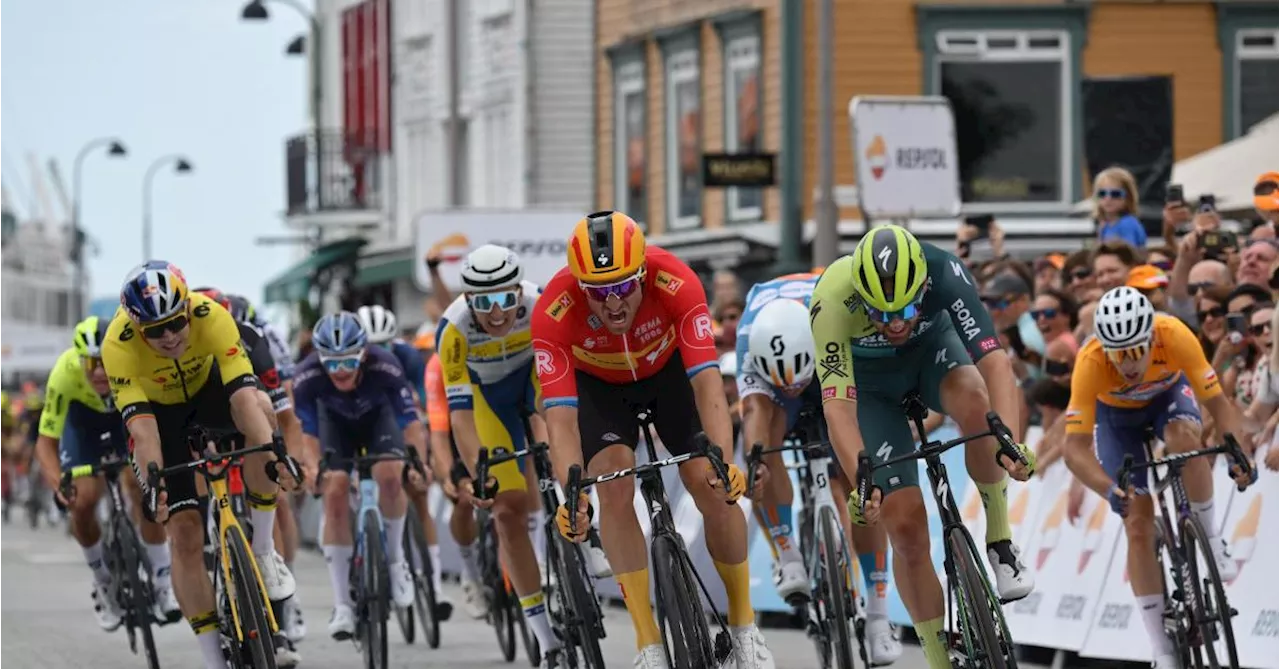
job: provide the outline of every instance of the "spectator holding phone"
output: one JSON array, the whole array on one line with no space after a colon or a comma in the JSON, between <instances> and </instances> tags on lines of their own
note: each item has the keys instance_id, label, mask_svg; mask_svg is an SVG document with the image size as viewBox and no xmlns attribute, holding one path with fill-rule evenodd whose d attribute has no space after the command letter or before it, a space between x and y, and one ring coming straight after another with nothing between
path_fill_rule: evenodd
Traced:
<instances>
[{"instance_id":1,"label":"spectator holding phone","mask_svg":"<svg viewBox=\"0 0 1280 669\"><path fill-rule=\"evenodd\" d=\"M1229 285L1213 285L1200 290L1195 298L1196 320L1198 327L1198 336L1206 356L1209 360L1214 360L1217 347L1226 335L1226 322L1227 306L1232 289ZM1226 367L1215 364L1215 370L1221 375L1226 372Z\"/></svg>"},{"instance_id":2,"label":"spectator holding phone","mask_svg":"<svg viewBox=\"0 0 1280 669\"><path fill-rule=\"evenodd\" d=\"M1100 172L1094 179L1094 189L1095 201L1093 216L1097 229L1097 238L1101 243L1110 240L1123 240L1139 250L1147 245L1147 235L1141 222L1136 218L1137 208L1137 188L1135 179L1129 171L1119 167L1111 167Z\"/></svg>"},{"instance_id":3,"label":"spectator holding phone","mask_svg":"<svg viewBox=\"0 0 1280 669\"><path fill-rule=\"evenodd\" d=\"M1216 370L1226 365L1227 371L1221 376L1224 389L1235 389L1237 401L1246 408L1251 400L1251 376L1259 353L1253 346L1248 334L1249 319L1255 310L1271 304L1270 290L1253 285L1245 284L1235 287L1227 298L1226 334L1218 344L1213 361Z\"/></svg>"}]
</instances>

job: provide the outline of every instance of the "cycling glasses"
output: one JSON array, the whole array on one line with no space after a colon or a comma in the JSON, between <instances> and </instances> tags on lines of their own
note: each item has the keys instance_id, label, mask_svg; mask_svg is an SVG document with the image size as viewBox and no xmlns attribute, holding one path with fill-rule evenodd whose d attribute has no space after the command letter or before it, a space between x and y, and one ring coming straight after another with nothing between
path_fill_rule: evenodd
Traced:
<instances>
[{"instance_id":1,"label":"cycling glasses","mask_svg":"<svg viewBox=\"0 0 1280 669\"><path fill-rule=\"evenodd\" d=\"M1072 270L1070 274L1071 281L1083 281L1089 279L1092 273L1090 269L1083 267L1079 267Z\"/></svg>"},{"instance_id":2,"label":"cycling glasses","mask_svg":"<svg viewBox=\"0 0 1280 669\"><path fill-rule=\"evenodd\" d=\"M519 293L519 288L493 292L468 294L467 300L472 309L478 312L488 312L496 305L503 311L514 309L517 305Z\"/></svg>"},{"instance_id":3,"label":"cycling glasses","mask_svg":"<svg viewBox=\"0 0 1280 669\"><path fill-rule=\"evenodd\" d=\"M185 312L185 307L184 312L168 320L153 324L142 326L141 331L144 337L147 339L155 340L163 338L167 333L174 332L178 332L185 328L189 323L189 319Z\"/></svg>"},{"instance_id":4,"label":"cycling glasses","mask_svg":"<svg viewBox=\"0 0 1280 669\"><path fill-rule=\"evenodd\" d=\"M1096 192L1096 196L1098 200L1111 199L1123 199L1127 196L1125 190L1121 189L1098 189Z\"/></svg>"},{"instance_id":5,"label":"cycling glasses","mask_svg":"<svg viewBox=\"0 0 1280 669\"><path fill-rule=\"evenodd\" d=\"M81 359L81 366L86 373L91 373L103 365L101 358L96 358L88 356L83 356Z\"/></svg>"},{"instance_id":6,"label":"cycling glasses","mask_svg":"<svg viewBox=\"0 0 1280 669\"><path fill-rule=\"evenodd\" d=\"M359 369L362 359L362 354L357 354L345 356L326 358L320 358L327 372L331 374L346 372L353 372Z\"/></svg>"},{"instance_id":7,"label":"cycling glasses","mask_svg":"<svg viewBox=\"0 0 1280 669\"><path fill-rule=\"evenodd\" d=\"M874 321L883 324L887 324L895 320L901 320L906 321L916 317L921 314L921 305L925 291L922 289L919 295L912 302L898 310L892 311L885 311L866 305L866 311L869 317Z\"/></svg>"},{"instance_id":8,"label":"cycling glasses","mask_svg":"<svg viewBox=\"0 0 1280 669\"><path fill-rule=\"evenodd\" d=\"M1108 359L1115 365L1120 365L1126 362L1134 362L1141 361L1149 352L1151 348L1150 343L1146 342L1118 349L1111 349L1103 348Z\"/></svg>"},{"instance_id":9,"label":"cycling glasses","mask_svg":"<svg viewBox=\"0 0 1280 669\"><path fill-rule=\"evenodd\" d=\"M579 282L580 287L586 294L589 299L598 302L604 302L611 296L616 296L620 299L624 299L635 293L641 286L645 275L641 272L627 279L615 283L602 285Z\"/></svg>"}]
</instances>

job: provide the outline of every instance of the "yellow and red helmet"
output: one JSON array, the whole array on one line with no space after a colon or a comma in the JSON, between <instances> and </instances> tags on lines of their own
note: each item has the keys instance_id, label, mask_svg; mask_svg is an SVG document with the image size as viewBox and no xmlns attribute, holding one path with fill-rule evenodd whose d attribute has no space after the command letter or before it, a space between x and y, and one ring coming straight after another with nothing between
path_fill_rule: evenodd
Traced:
<instances>
[{"instance_id":1,"label":"yellow and red helmet","mask_svg":"<svg viewBox=\"0 0 1280 669\"><path fill-rule=\"evenodd\" d=\"M567 251L568 266L572 275L581 282L592 284L608 284L623 280L638 273L644 267L646 243L644 235L639 225L631 218L625 214L613 211L600 211L589 215L577 223L569 240Z\"/></svg>"}]
</instances>

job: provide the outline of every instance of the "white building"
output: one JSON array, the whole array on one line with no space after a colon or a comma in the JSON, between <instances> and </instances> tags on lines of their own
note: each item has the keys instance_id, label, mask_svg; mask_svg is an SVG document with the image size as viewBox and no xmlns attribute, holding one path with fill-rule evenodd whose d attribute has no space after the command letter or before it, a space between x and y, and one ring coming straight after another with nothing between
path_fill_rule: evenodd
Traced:
<instances>
[{"instance_id":1,"label":"white building","mask_svg":"<svg viewBox=\"0 0 1280 669\"><path fill-rule=\"evenodd\" d=\"M0 253L0 336L2 353L0 370L8 380L19 374L42 374L48 372L59 355L71 345L73 329L81 316L81 308L76 302L69 227L52 225L39 221L20 221L6 208L3 213L3 249Z\"/></svg>"}]
</instances>

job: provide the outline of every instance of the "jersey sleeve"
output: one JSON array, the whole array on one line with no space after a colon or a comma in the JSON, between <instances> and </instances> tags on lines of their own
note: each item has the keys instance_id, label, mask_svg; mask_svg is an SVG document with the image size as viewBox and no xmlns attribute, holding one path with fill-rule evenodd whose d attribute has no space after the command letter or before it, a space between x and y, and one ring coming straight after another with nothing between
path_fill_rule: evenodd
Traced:
<instances>
[{"instance_id":1,"label":"jersey sleeve","mask_svg":"<svg viewBox=\"0 0 1280 669\"><path fill-rule=\"evenodd\" d=\"M1218 376L1207 359L1198 340L1188 327L1174 316L1160 317L1158 324L1159 333L1168 354L1182 370L1200 403L1219 395L1223 392Z\"/></svg>"},{"instance_id":2,"label":"jersey sleeve","mask_svg":"<svg viewBox=\"0 0 1280 669\"><path fill-rule=\"evenodd\" d=\"M294 377L296 369L289 346L276 328L265 322L259 326L263 337L267 342L269 350L282 381L288 381Z\"/></svg>"},{"instance_id":3,"label":"jersey sleeve","mask_svg":"<svg viewBox=\"0 0 1280 669\"><path fill-rule=\"evenodd\" d=\"M1108 363L1097 345L1088 345L1078 352L1072 377L1070 398L1065 416L1065 434L1092 435L1096 419L1096 407L1099 395L1106 391L1105 384L1107 371L1105 367Z\"/></svg>"},{"instance_id":4,"label":"jersey sleeve","mask_svg":"<svg viewBox=\"0 0 1280 669\"><path fill-rule=\"evenodd\" d=\"M108 376L108 380L114 404L119 408L123 422L127 425L134 418L143 415L151 415L152 411L145 391L138 380L141 374L136 353L132 345L134 339L141 336L127 317L118 314L109 326L102 350L104 367Z\"/></svg>"},{"instance_id":5,"label":"jersey sleeve","mask_svg":"<svg viewBox=\"0 0 1280 669\"><path fill-rule=\"evenodd\" d=\"M73 394L69 386L70 379L66 367L66 353L58 359L51 373L46 385L44 406L38 422L38 435L54 439L60 439L62 434Z\"/></svg>"},{"instance_id":6,"label":"jersey sleeve","mask_svg":"<svg viewBox=\"0 0 1280 669\"><path fill-rule=\"evenodd\" d=\"M559 311L559 320L552 316L553 302L559 299L556 291L547 290L539 298L530 325L534 351L535 371L542 392L544 407L569 406L576 407L578 403L575 369L571 352L567 327L561 323L570 321Z\"/></svg>"},{"instance_id":7,"label":"jersey sleeve","mask_svg":"<svg viewBox=\"0 0 1280 669\"><path fill-rule=\"evenodd\" d=\"M319 388L323 380L323 373L318 365L309 364L313 357L309 357L295 368L296 375L294 379L293 396L295 414L301 424L303 433L309 436L319 438Z\"/></svg>"},{"instance_id":8,"label":"jersey sleeve","mask_svg":"<svg viewBox=\"0 0 1280 669\"><path fill-rule=\"evenodd\" d=\"M677 260L658 272L653 288L672 318L678 333L677 346L689 378L708 368L718 368L718 356L715 344L715 327L711 318L704 289L696 274L684 263Z\"/></svg>"},{"instance_id":9,"label":"jersey sleeve","mask_svg":"<svg viewBox=\"0 0 1280 669\"><path fill-rule=\"evenodd\" d=\"M971 359L976 362L989 353L1000 348L993 321L979 295L977 281L962 262L952 254L931 245L926 245L926 256L929 260L928 268L932 283L927 301L932 302L938 310L945 308Z\"/></svg>"},{"instance_id":10,"label":"jersey sleeve","mask_svg":"<svg viewBox=\"0 0 1280 669\"><path fill-rule=\"evenodd\" d=\"M447 432L450 428L450 419L448 402L444 384L444 380L439 355L434 355L426 366L425 377L425 399L429 426L432 431Z\"/></svg>"},{"instance_id":11,"label":"jersey sleeve","mask_svg":"<svg viewBox=\"0 0 1280 669\"><path fill-rule=\"evenodd\" d=\"M372 370L382 377L382 385L386 399L395 413L399 428L403 429L420 419L414 398L412 387L398 363L390 361L373 365Z\"/></svg>"},{"instance_id":12,"label":"jersey sleeve","mask_svg":"<svg viewBox=\"0 0 1280 669\"><path fill-rule=\"evenodd\" d=\"M426 400L425 377L425 364L416 348L403 343L397 343L397 347L401 352L401 360L404 367L405 374L416 395L416 400L419 405L425 405Z\"/></svg>"},{"instance_id":13,"label":"jersey sleeve","mask_svg":"<svg viewBox=\"0 0 1280 669\"><path fill-rule=\"evenodd\" d=\"M276 414L292 408L289 398L267 340L248 325L238 323L242 343L246 347L254 374L267 394Z\"/></svg>"},{"instance_id":14,"label":"jersey sleeve","mask_svg":"<svg viewBox=\"0 0 1280 669\"><path fill-rule=\"evenodd\" d=\"M450 410L471 410L474 405L473 393L469 370L467 366L468 344L466 334L460 330L456 324L446 318L442 318L437 333L437 356L441 358L441 369L444 379L446 396Z\"/></svg>"},{"instance_id":15,"label":"jersey sleeve","mask_svg":"<svg viewBox=\"0 0 1280 669\"><path fill-rule=\"evenodd\" d=\"M856 331L859 327L853 314L846 304L852 293L852 286L843 278L852 275L847 265L852 261L847 255L829 267L815 287L810 303L810 325L814 337L818 374L824 403L830 400L854 401L857 397L854 374L850 333Z\"/></svg>"},{"instance_id":16,"label":"jersey sleeve","mask_svg":"<svg viewBox=\"0 0 1280 669\"><path fill-rule=\"evenodd\" d=\"M203 333L205 346L213 355L219 367L220 379L230 395L241 388L257 388L257 382L254 367L235 320L222 306L206 299L205 303L197 304L192 311L196 321L192 328L198 327Z\"/></svg>"}]
</instances>

